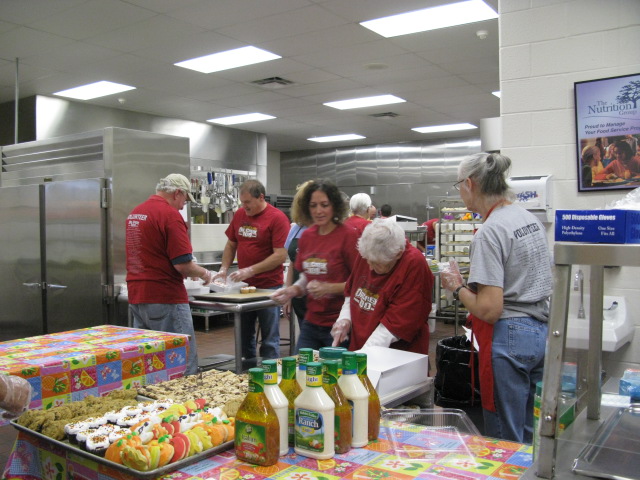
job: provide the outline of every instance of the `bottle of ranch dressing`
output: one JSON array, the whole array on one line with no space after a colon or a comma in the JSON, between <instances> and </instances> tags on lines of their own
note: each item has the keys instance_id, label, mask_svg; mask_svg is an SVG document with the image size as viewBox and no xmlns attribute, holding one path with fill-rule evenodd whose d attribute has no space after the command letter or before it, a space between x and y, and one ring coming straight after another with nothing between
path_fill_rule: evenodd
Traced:
<instances>
[{"instance_id":1,"label":"bottle of ranch dressing","mask_svg":"<svg viewBox=\"0 0 640 480\"><path fill-rule=\"evenodd\" d=\"M328 459L334 456L335 452L334 439L334 424L335 404L322 387L322 365L318 362L309 362L306 366L306 387L295 400L295 453L317 459Z\"/></svg>"},{"instance_id":2,"label":"bottle of ranch dressing","mask_svg":"<svg viewBox=\"0 0 640 480\"><path fill-rule=\"evenodd\" d=\"M355 352L342 352L342 359L343 368L342 375L338 380L338 385L342 390L352 408L352 447L362 447L368 445L368 432L369 394L357 375L357 361Z\"/></svg>"}]
</instances>

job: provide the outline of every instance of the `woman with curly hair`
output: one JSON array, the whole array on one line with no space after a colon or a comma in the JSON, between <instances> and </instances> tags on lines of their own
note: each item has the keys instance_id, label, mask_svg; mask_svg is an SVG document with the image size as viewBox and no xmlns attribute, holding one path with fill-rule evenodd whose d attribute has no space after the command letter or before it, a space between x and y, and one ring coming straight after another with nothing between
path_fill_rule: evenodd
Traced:
<instances>
[{"instance_id":1,"label":"woman with curly hair","mask_svg":"<svg viewBox=\"0 0 640 480\"><path fill-rule=\"evenodd\" d=\"M347 214L347 207L337 186L328 180L315 180L306 185L298 200L299 213L301 218L312 225L301 235L298 245L295 267L300 272L300 277L293 285L276 291L271 297L280 304L286 304L291 298L307 295L307 311L301 326L296 350L303 348L318 348L332 345L331 329L337 318L344 301L344 287L357 256L356 243L359 235L354 229L346 226L342 223Z\"/></svg>"}]
</instances>

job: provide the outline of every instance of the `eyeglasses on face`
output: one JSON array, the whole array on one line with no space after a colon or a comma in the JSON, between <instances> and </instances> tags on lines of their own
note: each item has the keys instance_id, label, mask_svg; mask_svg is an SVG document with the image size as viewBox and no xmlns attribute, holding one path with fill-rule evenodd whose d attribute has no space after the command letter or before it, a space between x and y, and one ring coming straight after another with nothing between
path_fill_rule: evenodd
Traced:
<instances>
[{"instance_id":1,"label":"eyeglasses on face","mask_svg":"<svg viewBox=\"0 0 640 480\"><path fill-rule=\"evenodd\" d=\"M460 180L453 184L453 187L458 191L460 191L460 184L464 182L466 179L467 178Z\"/></svg>"}]
</instances>

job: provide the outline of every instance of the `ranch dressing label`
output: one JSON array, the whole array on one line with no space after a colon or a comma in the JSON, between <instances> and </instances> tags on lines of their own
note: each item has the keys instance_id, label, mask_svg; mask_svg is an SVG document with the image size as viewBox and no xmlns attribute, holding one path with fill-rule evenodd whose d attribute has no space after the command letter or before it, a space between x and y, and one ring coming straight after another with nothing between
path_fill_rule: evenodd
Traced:
<instances>
[{"instance_id":1,"label":"ranch dressing label","mask_svg":"<svg viewBox=\"0 0 640 480\"><path fill-rule=\"evenodd\" d=\"M296 429L295 433L296 435L295 444L298 448L314 452L322 452L324 448L325 432L323 415L319 412L299 407L296 411Z\"/></svg>"}]
</instances>

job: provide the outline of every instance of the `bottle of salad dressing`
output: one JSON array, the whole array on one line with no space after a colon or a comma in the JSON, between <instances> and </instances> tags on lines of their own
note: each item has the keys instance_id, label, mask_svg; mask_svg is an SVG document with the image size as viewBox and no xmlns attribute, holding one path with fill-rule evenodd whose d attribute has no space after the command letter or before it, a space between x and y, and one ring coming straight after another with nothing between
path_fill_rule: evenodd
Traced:
<instances>
[{"instance_id":1,"label":"bottle of salad dressing","mask_svg":"<svg viewBox=\"0 0 640 480\"><path fill-rule=\"evenodd\" d=\"M312 362L314 357L312 348L300 348L298 355L298 369L296 373L296 378L303 391L306 387L306 365L308 362Z\"/></svg>"},{"instance_id":2,"label":"bottle of salad dressing","mask_svg":"<svg viewBox=\"0 0 640 480\"><path fill-rule=\"evenodd\" d=\"M264 370L264 391L278 418L280 430L280 445L279 456L285 455L289 452L288 439L288 400L278 385L277 360L265 360L261 362Z\"/></svg>"},{"instance_id":3,"label":"bottle of salad dressing","mask_svg":"<svg viewBox=\"0 0 640 480\"><path fill-rule=\"evenodd\" d=\"M322 365L318 362L309 362L306 366L306 387L295 400L295 453L317 459L328 459L334 456L335 452L334 439L334 424L335 404L322 387Z\"/></svg>"},{"instance_id":4,"label":"bottle of salad dressing","mask_svg":"<svg viewBox=\"0 0 640 480\"><path fill-rule=\"evenodd\" d=\"M362 447L368 445L368 430L369 394L357 375L357 361L355 352L343 352L342 356L343 370L342 374L338 380L338 384L352 407L352 447Z\"/></svg>"}]
</instances>

